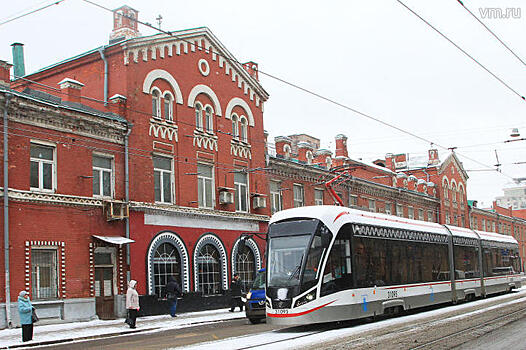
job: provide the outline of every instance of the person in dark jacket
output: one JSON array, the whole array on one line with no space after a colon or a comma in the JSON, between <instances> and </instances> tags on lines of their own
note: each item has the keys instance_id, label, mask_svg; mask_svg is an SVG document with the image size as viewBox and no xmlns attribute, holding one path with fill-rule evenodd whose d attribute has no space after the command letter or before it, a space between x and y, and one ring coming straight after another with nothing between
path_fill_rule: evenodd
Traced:
<instances>
[{"instance_id":1,"label":"person in dark jacket","mask_svg":"<svg viewBox=\"0 0 526 350\"><path fill-rule=\"evenodd\" d=\"M235 308L238 307L240 308L240 311L243 311L243 303L241 297L242 296L241 289L241 282L240 278L238 274L234 274L231 284L230 288L231 298L231 305L230 312L234 312Z\"/></svg>"},{"instance_id":2,"label":"person in dark jacket","mask_svg":"<svg viewBox=\"0 0 526 350\"><path fill-rule=\"evenodd\" d=\"M174 277L170 276L168 280L168 282L166 286L166 295L168 300L170 304L170 314L172 317L176 317L177 299L178 297L182 295L182 292L180 287Z\"/></svg>"},{"instance_id":3,"label":"person in dark jacket","mask_svg":"<svg viewBox=\"0 0 526 350\"><path fill-rule=\"evenodd\" d=\"M33 307L29 299L29 293L25 291L20 291L18 299L18 308L20 320L22 327L22 338L23 342L32 340L33 336L33 326L32 315Z\"/></svg>"}]
</instances>

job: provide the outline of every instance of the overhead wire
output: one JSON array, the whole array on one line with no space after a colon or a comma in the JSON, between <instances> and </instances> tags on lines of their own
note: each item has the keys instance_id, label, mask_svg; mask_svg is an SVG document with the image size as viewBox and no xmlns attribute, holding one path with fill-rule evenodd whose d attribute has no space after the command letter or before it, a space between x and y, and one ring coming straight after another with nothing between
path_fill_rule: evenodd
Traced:
<instances>
[{"instance_id":1,"label":"overhead wire","mask_svg":"<svg viewBox=\"0 0 526 350\"><path fill-rule=\"evenodd\" d=\"M514 89L503 80L490 70L457 44L439 30L428 21L421 16L416 12L405 4L405 3L400 0L395 0L410 12L417 17L441 36L460 51L474 62L480 67L492 76L498 81L521 99L526 101L525 97Z\"/></svg>"},{"instance_id":2,"label":"overhead wire","mask_svg":"<svg viewBox=\"0 0 526 350\"><path fill-rule=\"evenodd\" d=\"M367 114L327 97L271 74L258 70L258 72L268 77L325 101L350 111L388 127L427 143L435 145L435 146L444 150L448 150L448 148L419 135L401 128L393 124L388 123L371 115ZM429 25L436 31L444 37L492 75L513 91L523 99L525 98L512 89L499 78L473 58L444 35L432 26L421 17L400 1L396 0ZM173 37L181 41L194 45L196 44L182 38L173 32L165 31L148 23L140 21L138 19L129 17L131 19L139 23L155 30ZM493 169L493 167L456 152L456 154L484 167ZM228 61L241 65L243 65L238 61L213 50L209 50L215 54L220 56ZM82 0L85 2L98 7L107 11L113 13L113 10L89 0ZM134 112L152 116L150 113L135 111ZM508 177L512 178L510 175L502 174ZM124 13L122 16L128 18ZM201 45L195 45L199 47ZM186 123L190 125L194 124Z\"/></svg>"},{"instance_id":3,"label":"overhead wire","mask_svg":"<svg viewBox=\"0 0 526 350\"><path fill-rule=\"evenodd\" d=\"M502 40L483 22L471 11L464 4L461 0L457 0L458 3L476 20L497 40L518 60L524 65L526 66L526 63Z\"/></svg>"},{"instance_id":4,"label":"overhead wire","mask_svg":"<svg viewBox=\"0 0 526 350\"><path fill-rule=\"evenodd\" d=\"M66 0L57 0L52 3L36 9L10 19L0 22L0 26L16 20L29 15L40 11L48 8L54 5L57 5Z\"/></svg>"}]
</instances>

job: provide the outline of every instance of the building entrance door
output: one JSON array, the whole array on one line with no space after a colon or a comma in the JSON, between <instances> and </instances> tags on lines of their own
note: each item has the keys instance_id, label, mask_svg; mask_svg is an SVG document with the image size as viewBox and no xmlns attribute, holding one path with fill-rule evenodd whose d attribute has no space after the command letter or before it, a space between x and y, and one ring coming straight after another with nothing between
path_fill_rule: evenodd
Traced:
<instances>
[{"instance_id":1,"label":"building entrance door","mask_svg":"<svg viewBox=\"0 0 526 350\"><path fill-rule=\"evenodd\" d=\"M95 250L95 277L94 281L96 305L96 313L100 319L115 319L114 306L115 299L114 290L114 267L112 263L113 259L112 258L113 254L110 252L102 252Z\"/></svg>"}]
</instances>

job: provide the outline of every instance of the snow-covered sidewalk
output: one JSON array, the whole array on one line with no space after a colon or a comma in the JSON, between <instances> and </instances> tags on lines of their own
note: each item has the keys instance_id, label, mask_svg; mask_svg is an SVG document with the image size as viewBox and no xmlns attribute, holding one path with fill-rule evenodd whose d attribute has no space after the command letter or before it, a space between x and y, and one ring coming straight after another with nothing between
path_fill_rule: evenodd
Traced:
<instances>
[{"instance_id":1,"label":"snow-covered sidewalk","mask_svg":"<svg viewBox=\"0 0 526 350\"><path fill-rule=\"evenodd\" d=\"M220 309L200 312L183 313L174 318L168 315L139 317L137 320L137 329L131 329L124 323L124 319L108 320L97 320L85 322L76 322L60 324L46 325L41 325L35 324L33 340L25 343L21 341L21 328L9 329L0 330L0 349L6 349L24 347L33 347L41 345L66 342L87 339L142 332L154 332L164 330L168 328L174 329L187 327L196 324L243 318L245 317L245 312L228 312L228 309Z\"/></svg>"}]
</instances>

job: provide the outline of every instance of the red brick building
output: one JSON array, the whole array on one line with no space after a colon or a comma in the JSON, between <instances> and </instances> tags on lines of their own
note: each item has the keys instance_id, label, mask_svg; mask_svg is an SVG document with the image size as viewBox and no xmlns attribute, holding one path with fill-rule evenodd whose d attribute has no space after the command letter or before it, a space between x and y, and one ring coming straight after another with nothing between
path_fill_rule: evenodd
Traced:
<instances>
[{"instance_id":1,"label":"red brick building","mask_svg":"<svg viewBox=\"0 0 526 350\"><path fill-rule=\"evenodd\" d=\"M115 145L97 145L92 152L85 149L62 156L68 146L62 146L42 129L42 138L55 146L57 174L51 193L29 186L29 139L24 152L12 153L16 183L9 183L37 197L63 195L90 202L93 213L75 220L61 210L49 209L49 200L44 201L45 210L37 211L22 226L20 218L28 215L28 209L20 210L19 216L10 222L11 235L24 244L10 246L12 266L21 266L16 258L28 257L24 242L46 239L59 247L57 255L60 267L54 266L68 282L66 292L52 297L66 303L70 297L85 298L92 304L95 296L98 316L122 315L123 280L137 279L139 294L163 298L167 277L174 276L180 283L184 292L216 297L228 289L232 273L240 273L247 285L262 265L264 253L264 242L252 236L247 239L240 250L240 235L265 231L270 212L266 204L268 190L265 172L265 148L263 122L263 105L269 96L259 83L256 62L240 63L206 27L140 38L136 25L137 11L125 6L114 12L114 27L109 45L103 46L15 80L11 85L15 91L51 91L59 101L72 98L87 109L101 111L113 110L122 126ZM68 143L79 143L80 135L97 139L101 130L76 130L72 120ZM35 279L26 276L25 283L18 272L11 289L34 288ZM107 203L115 220L106 221L103 202ZM111 170L109 177L95 178L95 171L105 172L105 165ZM100 181L101 191L111 188L97 199L93 190ZM91 277L98 267L103 268L100 279ZM102 149L104 159L95 161L94 154ZM26 264L33 265L31 253ZM105 249L95 250L97 245L104 245ZM63 91L52 91L60 85ZM113 156L112 147L119 147ZM10 293L12 302L17 294ZM82 124L87 129L92 125Z\"/></svg>"}]
</instances>

